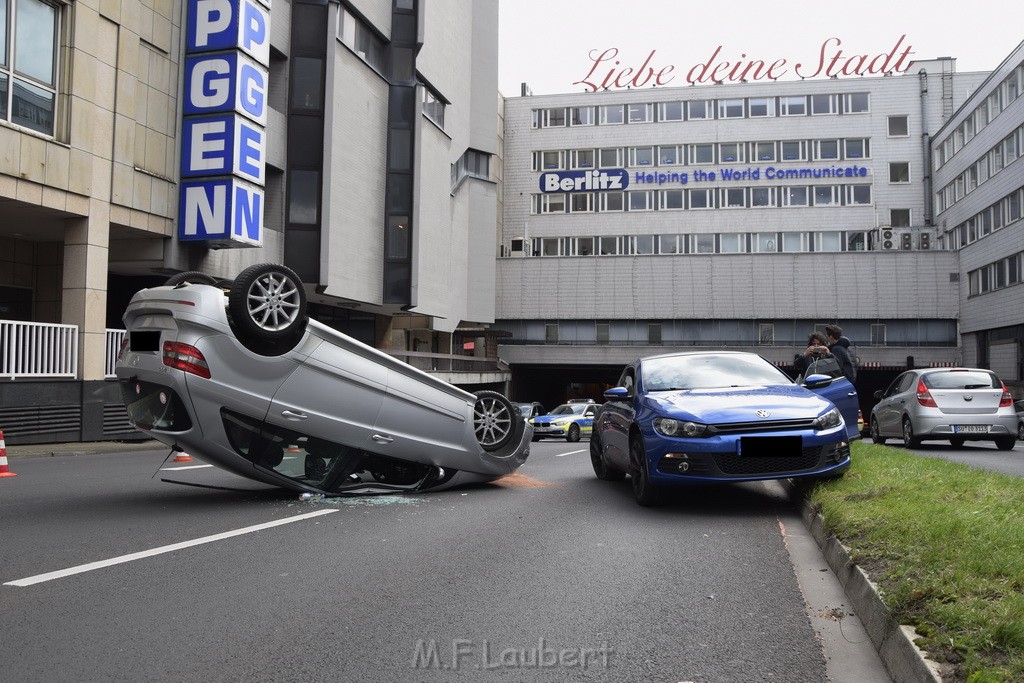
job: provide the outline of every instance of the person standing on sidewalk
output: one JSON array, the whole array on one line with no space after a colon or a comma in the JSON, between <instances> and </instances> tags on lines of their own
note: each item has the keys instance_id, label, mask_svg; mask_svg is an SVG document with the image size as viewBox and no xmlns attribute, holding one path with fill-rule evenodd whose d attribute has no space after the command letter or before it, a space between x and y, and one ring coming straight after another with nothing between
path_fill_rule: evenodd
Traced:
<instances>
[{"instance_id":1,"label":"person standing on sidewalk","mask_svg":"<svg viewBox=\"0 0 1024 683\"><path fill-rule=\"evenodd\" d=\"M844 376L853 384L856 379L856 364L855 360L850 352L851 343L849 339L843 335L843 330L840 326L833 324L825 325L825 333L829 340L829 350L836 359Z\"/></svg>"}]
</instances>

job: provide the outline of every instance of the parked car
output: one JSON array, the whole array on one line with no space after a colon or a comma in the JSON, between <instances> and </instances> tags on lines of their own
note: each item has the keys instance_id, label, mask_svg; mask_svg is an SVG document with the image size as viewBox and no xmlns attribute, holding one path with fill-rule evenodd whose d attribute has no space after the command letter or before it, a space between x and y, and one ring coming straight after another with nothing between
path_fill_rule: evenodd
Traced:
<instances>
[{"instance_id":1,"label":"parked car","mask_svg":"<svg viewBox=\"0 0 1024 683\"><path fill-rule=\"evenodd\" d=\"M505 396L493 391L466 392L308 317L304 288L294 271L276 264L259 264L243 270L233 281L218 281L202 273L188 272L171 277L165 285L142 290L133 296L123 317L128 333L115 368L131 423L157 440L239 475L292 490L330 494L437 490L464 483L493 480L516 470L528 456L533 430Z\"/></svg>"},{"instance_id":2,"label":"parked car","mask_svg":"<svg viewBox=\"0 0 1024 683\"><path fill-rule=\"evenodd\" d=\"M578 442L582 436L591 434L594 420L598 404L592 400L573 400L565 404L560 405L547 414L533 418L530 422L534 429L533 440L536 441L546 437L555 438L564 438L570 442Z\"/></svg>"},{"instance_id":3,"label":"parked car","mask_svg":"<svg viewBox=\"0 0 1024 683\"><path fill-rule=\"evenodd\" d=\"M546 413L543 405L538 402L532 402L528 403L522 402L514 403L515 408L516 407L526 420Z\"/></svg>"},{"instance_id":4,"label":"parked car","mask_svg":"<svg viewBox=\"0 0 1024 683\"><path fill-rule=\"evenodd\" d=\"M1017 440L1024 442L1024 400L1020 400L1015 402L1015 407L1018 420L1017 431Z\"/></svg>"},{"instance_id":5,"label":"parked car","mask_svg":"<svg viewBox=\"0 0 1024 683\"><path fill-rule=\"evenodd\" d=\"M991 370L974 368L928 368L909 370L899 375L886 389L874 392L878 402L871 411L870 434L874 443L883 444L889 438L900 438L907 448L918 448L924 440L946 440L955 446L962 446L966 441L991 440L1001 450L1011 450L1017 438L1020 418L1016 414L1012 398L1002 381Z\"/></svg>"},{"instance_id":6,"label":"parked car","mask_svg":"<svg viewBox=\"0 0 1024 683\"><path fill-rule=\"evenodd\" d=\"M663 487L702 482L734 482L772 479L831 478L841 476L850 466L850 440L857 437L857 395L848 380L817 373L808 374L799 385L766 359L752 353L699 351L639 358L624 369L616 387L609 389L597 415L590 446L592 464L598 479L621 480L629 473L636 502L647 507L659 502Z\"/></svg>"}]
</instances>

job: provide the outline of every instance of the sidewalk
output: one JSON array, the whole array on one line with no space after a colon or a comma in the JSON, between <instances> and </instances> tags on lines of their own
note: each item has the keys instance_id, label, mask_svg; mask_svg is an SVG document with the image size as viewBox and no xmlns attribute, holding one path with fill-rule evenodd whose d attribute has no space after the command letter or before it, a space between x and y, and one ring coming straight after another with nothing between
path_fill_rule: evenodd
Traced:
<instances>
[{"instance_id":1,"label":"sidewalk","mask_svg":"<svg viewBox=\"0 0 1024 683\"><path fill-rule=\"evenodd\" d=\"M155 440L142 440L125 442L113 441L12 445L5 446L8 458L54 457L59 456L74 456L132 451L150 451L154 450L167 451L169 447Z\"/></svg>"}]
</instances>

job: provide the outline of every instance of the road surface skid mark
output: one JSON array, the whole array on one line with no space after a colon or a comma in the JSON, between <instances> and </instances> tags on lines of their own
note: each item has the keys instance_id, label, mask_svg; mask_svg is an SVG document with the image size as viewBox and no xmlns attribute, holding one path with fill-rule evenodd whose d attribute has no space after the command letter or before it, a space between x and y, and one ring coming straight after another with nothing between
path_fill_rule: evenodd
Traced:
<instances>
[{"instance_id":1,"label":"road surface skid mark","mask_svg":"<svg viewBox=\"0 0 1024 683\"><path fill-rule=\"evenodd\" d=\"M511 474L506 475L494 481L493 483L508 488L527 488L556 486L557 484L541 481L533 478L520 472L515 472Z\"/></svg>"}]
</instances>

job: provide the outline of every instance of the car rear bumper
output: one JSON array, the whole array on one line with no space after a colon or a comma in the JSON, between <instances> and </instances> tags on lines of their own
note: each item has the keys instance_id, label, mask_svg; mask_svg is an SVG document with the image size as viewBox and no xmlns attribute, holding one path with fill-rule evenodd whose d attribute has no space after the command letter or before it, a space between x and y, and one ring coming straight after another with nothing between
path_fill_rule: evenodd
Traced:
<instances>
[{"instance_id":1,"label":"car rear bumper","mask_svg":"<svg viewBox=\"0 0 1024 683\"><path fill-rule=\"evenodd\" d=\"M912 421L915 436L922 439L941 439L962 438L966 440L988 440L1015 435L1017 431L1017 420L1016 416L974 415L954 415L942 414L935 416L919 416ZM985 427L986 432L968 431L972 427L980 426Z\"/></svg>"}]
</instances>

